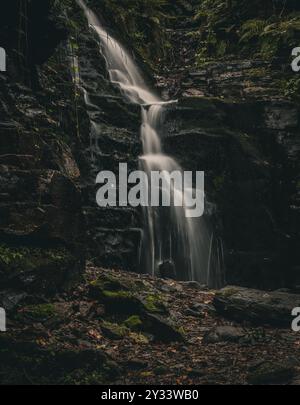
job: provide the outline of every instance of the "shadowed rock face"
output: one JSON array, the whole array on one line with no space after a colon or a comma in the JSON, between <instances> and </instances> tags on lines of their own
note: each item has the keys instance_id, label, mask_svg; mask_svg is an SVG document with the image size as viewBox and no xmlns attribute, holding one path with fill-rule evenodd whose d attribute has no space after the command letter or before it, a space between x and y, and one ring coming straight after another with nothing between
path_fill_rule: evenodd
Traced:
<instances>
[{"instance_id":1,"label":"shadowed rock face","mask_svg":"<svg viewBox=\"0 0 300 405\"><path fill-rule=\"evenodd\" d=\"M131 167L135 168L139 149L138 118L139 112L136 108L125 103L119 92L112 87L106 77L104 62L99 52L98 44L76 5L71 11L75 13L73 26L80 27L78 38L78 56L82 78L95 109L87 110L82 91L73 80L74 71L70 43L65 41L69 20L65 14L65 6L53 8L53 1L21 2L25 9L20 10L18 2L12 1L1 16L3 20L0 30L1 37L8 54L8 73L0 76L1 95L0 100L0 209L1 213L0 238L0 263L1 283L6 289L17 288L28 292L53 293L68 286L79 277L84 268L86 255L102 266L114 266L131 270L136 268L140 234L136 212L132 210L100 210L96 205L95 177L99 170L117 170L119 161L130 162ZM101 138L93 138L90 118L101 127ZM20 294L11 290L10 297ZM18 19L21 13L21 33ZM29 45L24 42L26 33ZM17 263L12 264L14 256Z\"/></svg>"},{"instance_id":2,"label":"shadowed rock face","mask_svg":"<svg viewBox=\"0 0 300 405\"><path fill-rule=\"evenodd\" d=\"M36 66L45 63L53 54L55 49L61 41L67 39L67 32L66 28L60 25L57 20L51 19L51 9L55 3L51 0L40 1L36 0L31 1L25 0L21 2L17 0L13 0L6 4L1 13L0 19L1 25L1 46L7 49L8 57L8 69L15 80L21 80L33 86L38 86L38 80Z\"/></svg>"},{"instance_id":3,"label":"shadowed rock face","mask_svg":"<svg viewBox=\"0 0 300 405\"><path fill-rule=\"evenodd\" d=\"M299 107L294 103L287 100L237 100L233 102L207 97L186 97L181 99L175 110L169 110L166 131L169 135L164 140L166 150L175 157L186 170L205 170L205 188L209 199L217 204L216 226L223 239L226 249L226 278L229 283L236 283L257 288L275 288L286 284L291 285L297 283L297 267L299 263L298 251L295 247L300 236L294 224L299 212L297 200L297 178L299 171L299 165L296 161L298 155Z\"/></svg>"},{"instance_id":4,"label":"shadowed rock face","mask_svg":"<svg viewBox=\"0 0 300 405\"><path fill-rule=\"evenodd\" d=\"M22 2L12 1L2 10L0 34L8 55L8 68L6 73L0 76L1 95L0 100L0 210L1 214L0 235L0 270L1 288L10 289L10 297L19 296L15 290L38 294L54 294L58 291L69 287L82 273L85 263L85 253L84 242L85 224L81 206L81 199L78 183L80 176L79 164L75 160L73 153L74 137L74 119L66 120L73 114L72 107L65 107L65 115L58 120L54 113L55 109L60 111L67 97L73 95L69 90L65 92L57 87L51 89L50 83L45 84L44 70L37 71L37 66L51 59L57 46L65 37L66 30L57 27L51 18L51 2L26 1ZM60 71L58 79L70 89L72 78L67 63L65 69ZM42 66L46 71L50 66Z\"/></svg>"},{"instance_id":5,"label":"shadowed rock face","mask_svg":"<svg viewBox=\"0 0 300 405\"><path fill-rule=\"evenodd\" d=\"M26 48L23 35L18 32L18 1L11 1L1 14L0 45L7 48L9 73L0 75L0 202L1 216L0 243L11 249L27 247L67 249L74 260L74 276L82 271L85 254L99 265L136 270L141 224L139 213L130 209L98 210L95 201L95 176L100 169L117 171L119 162L129 161L130 169L135 169L141 149L138 130L140 113L137 108L124 102L120 92L109 83L104 62L100 55L96 37L88 30L86 19L74 5L68 18L53 9L51 1L28 1L27 15L30 49ZM168 30L168 39L175 52L167 78L160 77L157 81L165 97L179 97L177 108L167 111L164 150L179 161L184 169L206 171L206 193L217 209L212 209L212 221L217 234L223 239L226 253L227 281L257 288L271 288L299 283L299 168L299 103L279 94L274 83L289 68L278 59L271 64L261 60L213 61L200 68L195 67L196 24L193 18L195 3L188 0L185 5L165 6L180 17ZM70 67L70 54L78 57L82 80L92 105L87 108L80 88L74 84ZM64 41L68 29L71 37L76 37L77 51L71 51L69 42ZM96 139L90 124L90 118L101 128L101 136ZM71 21L78 31L72 32L72 27L64 28ZM21 50L16 46L21 34ZM96 10L99 5L91 1Z\"/></svg>"}]
</instances>

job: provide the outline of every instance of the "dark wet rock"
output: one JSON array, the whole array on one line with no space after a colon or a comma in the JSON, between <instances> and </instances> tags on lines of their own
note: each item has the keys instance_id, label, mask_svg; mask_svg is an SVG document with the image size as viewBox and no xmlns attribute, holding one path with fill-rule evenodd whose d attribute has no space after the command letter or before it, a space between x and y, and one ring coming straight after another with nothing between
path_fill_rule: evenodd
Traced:
<instances>
[{"instance_id":1,"label":"dark wet rock","mask_svg":"<svg viewBox=\"0 0 300 405\"><path fill-rule=\"evenodd\" d=\"M148 363L139 359L135 359L133 358L129 360L124 364L124 368L131 370L143 370L147 368L148 367Z\"/></svg>"},{"instance_id":2,"label":"dark wet rock","mask_svg":"<svg viewBox=\"0 0 300 405\"><path fill-rule=\"evenodd\" d=\"M193 369L189 370L188 375L192 377L202 377L206 374L205 371L205 370L198 368L191 368Z\"/></svg>"},{"instance_id":3,"label":"dark wet rock","mask_svg":"<svg viewBox=\"0 0 300 405\"><path fill-rule=\"evenodd\" d=\"M25 306L19 309L15 314L14 318L19 322L30 324L35 323L39 323L46 326L50 328L54 328L61 324L68 324L72 317L73 312L70 304L63 302L57 302L53 303L47 303L37 304Z\"/></svg>"},{"instance_id":4,"label":"dark wet rock","mask_svg":"<svg viewBox=\"0 0 300 405\"><path fill-rule=\"evenodd\" d=\"M14 290L4 290L0 292L0 307L4 308L7 311L13 311L18 305L22 303L22 301L29 295L24 292L18 292Z\"/></svg>"},{"instance_id":5,"label":"dark wet rock","mask_svg":"<svg viewBox=\"0 0 300 405\"><path fill-rule=\"evenodd\" d=\"M202 318L204 317L204 313L203 313L199 311L194 310L190 308L187 308L184 312L185 315L187 316L191 316L197 318Z\"/></svg>"},{"instance_id":6,"label":"dark wet rock","mask_svg":"<svg viewBox=\"0 0 300 405\"><path fill-rule=\"evenodd\" d=\"M12 288L26 291L32 293L50 295L69 287L74 280L74 277L78 277L79 273L76 274L76 259L69 251L63 248L55 248L49 249L35 248L24 246L15 247L7 245L0 245L0 278L2 285Z\"/></svg>"},{"instance_id":7,"label":"dark wet rock","mask_svg":"<svg viewBox=\"0 0 300 405\"><path fill-rule=\"evenodd\" d=\"M253 369L248 376L248 383L255 385L267 385L286 384L292 381L292 380L295 375L295 368L293 365L283 362L278 363L274 362L266 362Z\"/></svg>"},{"instance_id":8,"label":"dark wet rock","mask_svg":"<svg viewBox=\"0 0 300 405\"><path fill-rule=\"evenodd\" d=\"M230 326L218 326L220 327L215 327L206 333L204 337L204 342L210 344L208 343L230 342L239 342L240 339L244 337L246 333L245 332L242 328Z\"/></svg>"},{"instance_id":9,"label":"dark wet rock","mask_svg":"<svg viewBox=\"0 0 300 405\"><path fill-rule=\"evenodd\" d=\"M61 347L43 347L34 342L22 341L16 340L12 337L0 335L1 358L0 373L2 383L11 383L28 384L37 381L49 384L54 381L67 385L76 383L84 378L87 380L92 376L100 383L117 378L120 374L120 368L103 350L84 348L78 349L72 348L68 349ZM52 373L48 372L52 369Z\"/></svg>"},{"instance_id":10,"label":"dark wet rock","mask_svg":"<svg viewBox=\"0 0 300 405\"><path fill-rule=\"evenodd\" d=\"M296 294L291 294L283 292L270 292L250 289L232 286L229 286L216 293L213 303L217 312L231 319L234 319L242 322L245 321L250 321L259 324L270 324L278 326L287 327L291 327L292 318L291 313L293 308L300 306L300 296Z\"/></svg>"},{"instance_id":11,"label":"dark wet rock","mask_svg":"<svg viewBox=\"0 0 300 405\"><path fill-rule=\"evenodd\" d=\"M199 313L209 313L210 315L214 315L216 312L215 307L214 309L213 305L200 303L194 303L189 307L194 311L195 311Z\"/></svg>"},{"instance_id":12,"label":"dark wet rock","mask_svg":"<svg viewBox=\"0 0 300 405\"><path fill-rule=\"evenodd\" d=\"M183 288L180 284L176 284L172 282L171 283L158 279L158 281L157 285L158 289L164 292L169 293L175 293L183 290Z\"/></svg>"},{"instance_id":13,"label":"dark wet rock","mask_svg":"<svg viewBox=\"0 0 300 405\"><path fill-rule=\"evenodd\" d=\"M174 264L170 261L165 261L159 265L159 276L165 279L174 279L175 277L175 271Z\"/></svg>"},{"instance_id":14,"label":"dark wet rock","mask_svg":"<svg viewBox=\"0 0 300 405\"><path fill-rule=\"evenodd\" d=\"M195 69L192 56L190 62L183 70L178 81L179 101L177 105L167 111L164 145L166 151L177 159L186 170L206 170L206 188L211 200L218 205L218 218L211 215L210 219L225 242L226 281L231 284L237 284L252 288L273 289L296 284L300 273L295 270L299 262L296 246L299 239L299 231L294 227L299 221L299 204L296 187L299 171L299 145L298 137L299 129L299 102L286 98L276 85L278 76L282 74L282 62L274 61L273 65L263 60L238 60L214 61L203 64L201 68ZM195 90L204 94L204 97L195 97ZM280 186L281 180L286 186ZM184 52L182 48L178 52Z\"/></svg>"},{"instance_id":15,"label":"dark wet rock","mask_svg":"<svg viewBox=\"0 0 300 405\"><path fill-rule=\"evenodd\" d=\"M207 289L207 286L203 285L202 285L199 283L195 281L188 281L183 283L186 287L197 290L203 290Z\"/></svg>"},{"instance_id":16,"label":"dark wet rock","mask_svg":"<svg viewBox=\"0 0 300 405\"><path fill-rule=\"evenodd\" d=\"M145 329L154 335L156 340L164 342L180 341L184 341L183 335L177 326L172 322L161 316L156 314L146 313L143 317L145 321Z\"/></svg>"}]
</instances>

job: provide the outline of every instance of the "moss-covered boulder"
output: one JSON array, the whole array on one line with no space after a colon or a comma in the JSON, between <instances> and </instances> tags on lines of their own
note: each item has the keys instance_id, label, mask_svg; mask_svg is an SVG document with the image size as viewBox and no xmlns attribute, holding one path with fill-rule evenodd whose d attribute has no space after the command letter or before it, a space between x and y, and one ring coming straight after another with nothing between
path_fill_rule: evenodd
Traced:
<instances>
[{"instance_id":1,"label":"moss-covered boulder","mask_svg":"<svg viewBox=\"0 0 300 405\"><path fill-rule=\"evenodd\" d=\"M108 312L112 312L130 314L134 314L132 315L147 313L167 314L168 312L160 296L146 291L146 286L135 283L129 283L126 279L126 274L123 279L106 275L91 282L90 287L90 291L93 298L97 299L104 304Z\"/></svg>"},{"instance_id":2,"label":"moss-covered boulder","mask_svg":"<svg viewBox=\"0 0 300 405\"><path fill-rule=\"evenodd\" d=\"M40 323L46 326L53 328L60 324L66 324L72 319L71 317L73 312L70 304L66 302L55 302L53 303L44 303L20 307L12 317L14 320L23 324L27 324Z\"/></svg>"},{"instance_id":3,"label":"moss-covered boulder","mask_svg":"<svg viewBox=\"0 0 300 405\"><path fill-rule=\"evenodd\" d=\"M167 309L163 301L161 296L157 294L153 294L149 293L142 301L147 312L157 314L163 315L167 315L168 313Z\"/></svg>"},{"instance_id":4,"label":"moss-covered boulder","mask_svg":"<svg viewBox=\"0 0 300 405\"><path fill-rule=\"evenodd\" d=\"M0 370L0 380L2 384L33 384L37 382L44 385L56 383L64 385L73 384L103 384L116 379L120 374L120 367L103 351L99 349L77 348L66 348L58 346L48 347L41 346L37 343L33 342L21 341L15 340L13 336L5 335L7 336L0 335L0 353L1 357Z\"/></svg>"},{"instance_id":5,"label":"moss-covered boulder","mask_svg":"<svg viewBox=\"0 0 300 405\"><path fill-rule=\"evenodd\" d=\"M101 329L106 336L111 339L115 340L119 340L123 338L127 335L129 334L129 330L126 326L117 324L118 323L112 323L107 321L103 321L101 325Z\"/></svg>"},{"instance_id":6,"label":"moss-covered boulder","mask_svg":"<svg viewBox=\"0 0 300 405\"><path fill-rule=\"evenodd\" d=\"M142 322L141 318L137 315L133 315L124 321L124 325L128 328L133 331L138 331L142 329L143 322Z\"/></svg>"},{"instance_id":7,"label":"moss-covered boulder","mask_svg":"<svg viewBox=\"0 0 300 405\"><path fill-rule=\"evenodd\" d=\"M28 246L17 246L5 244L0 244L0 282L2 287L18 289L27 291L31 293L44 293L49 295L68 287L74 279L74 268L76 268L77 263L76 259L68 249L64 248L44 248Z\"/></svg>"},{"instance_id":8,"label":"moss-covered boulder","mask_svg":"<svg viewBox=\"0 0 300 405\"><path fill-rule=\"evenodd\" d=\"M145 284L140 280L135 282L126 280L126 275L123 277L117 277L109 275L103 275L90 283L90 292L93 298L104 304L108 316L114 319L119 319L118 324L106 323L103 324L103 329L107 334L116 339L124 337L128 331L137 332L144 332L152 336L157 340L165 342L183 340L183 335L178 327L166 317L170 314L160 294L150 286ZM135 333L135 339L140 340Z\"/></svg>"},{"instance_id":9,"label":"moss-covered boulder","mask_svg":"<svg viewBox=\"0 0 300 405\"><path fill-rule=\"evenodd\" d=\"M138 300L132 292L124 290L113 290L111 291L103 288L103 284L99 281L95 281L90 284L92 297L98 300L105 305L106 311L109 313L130 314L135 313L139 313L143 310L143 306L140 300Z\"/></svg>"}]
</instances>

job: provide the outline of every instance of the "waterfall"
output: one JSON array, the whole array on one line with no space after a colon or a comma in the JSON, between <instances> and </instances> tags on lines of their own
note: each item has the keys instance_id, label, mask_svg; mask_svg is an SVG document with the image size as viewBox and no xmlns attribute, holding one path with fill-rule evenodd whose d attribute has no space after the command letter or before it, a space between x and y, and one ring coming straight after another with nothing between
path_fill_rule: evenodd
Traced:
<instances>
[{"instance_id":1,"label":"waterfall","mask_svg":"<svg viewBox=\"0 0 300 405\"><path fill-rule=\"evenodd\" d=\"M204 217L196 218L187 218L185 206L172 206L168 207L143 207L144 225L140 257L140 264L141 272L149 273L153 275L163 273L180 280L196 280L203 284L218 286L220 275L220 268L216 268L218 260L213 260L214 250L214 236L207 221ZM160 133L164 119L164 113L166 105L177 101L164 102L148 88L139 70L130 55L123 46L104 29L95 13L86 6L83 0L77 0L84 12L90 25L95 31L99 37L100 49L101 53L105 59L110 81L117 86L126 98L131 102L141 106L141 128L140 132L144 155L139 158L139 167L150 177L152 171L159 171L163 173L178 171L182 172L180 165L172 158L163 153ZM175 185L168 183L167 175L165 184L170 187L172 196L183 197L181 190L176 189ZM161 194L165 191L162 187Z\"/></svg>"}]
</instances>

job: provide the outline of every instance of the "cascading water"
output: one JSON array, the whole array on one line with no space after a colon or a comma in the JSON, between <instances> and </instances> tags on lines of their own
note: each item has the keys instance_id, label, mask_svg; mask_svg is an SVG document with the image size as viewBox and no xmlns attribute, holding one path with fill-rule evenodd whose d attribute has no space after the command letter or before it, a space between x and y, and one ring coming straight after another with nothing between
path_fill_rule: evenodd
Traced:
<instances>
[{"instance_id":1,"label":"cascading water","mask_svg":"<svg viewBox=\"0 0 300 405\"><path fill-rule=\"evenodd\" d=\"M174 206L168 207L144 207L144 226L140 258L142 271L154 275L167 268L168 275L183 280L196 280L201 283L211 285L216 287L220 285L222 255L220 247L215 239L212 231L204 218L187 218L185 206ZM77 0L84 12L90 25L99 36L101 52L105 60L111 82L119 87L124 96L133 103L140 105L142 118L141 131L141 138L143 149L143 155L139 160L140 169L144 171L150 179L151 172L156 171L163 173L168 173L182 170L176 161L163 153L161 144L160 131L162 127L165 105L176 101L164 102L148 89L138 69L129 54L120 43L109 34L101 25L95 13L88 8L82 0ZM174 184L169 182L168 186L173 196L183 192L175 188ZM162 189L161 193L167 190ZM168 182L167 175L165 179Z\"/></svg>"}]
</instances>

